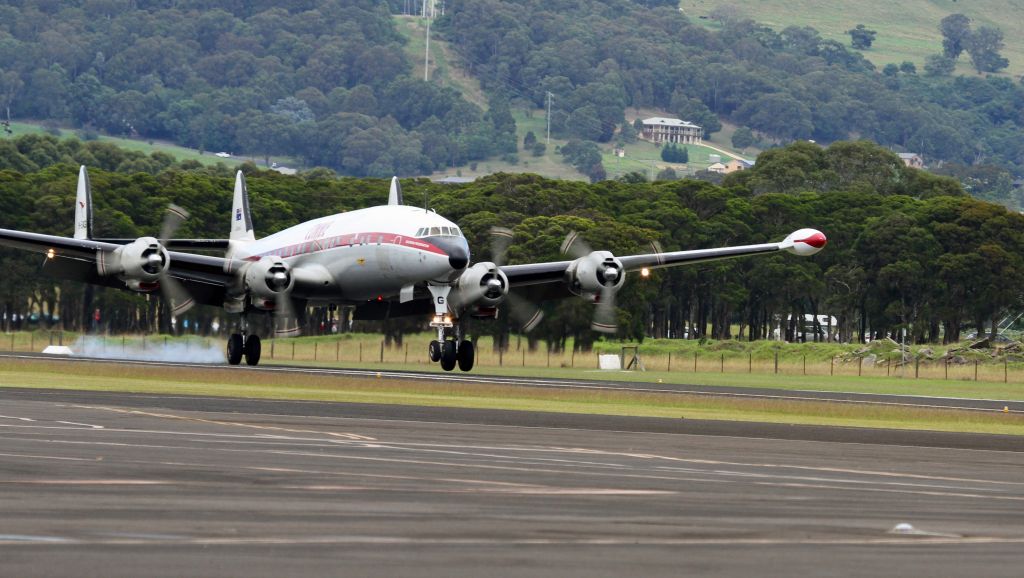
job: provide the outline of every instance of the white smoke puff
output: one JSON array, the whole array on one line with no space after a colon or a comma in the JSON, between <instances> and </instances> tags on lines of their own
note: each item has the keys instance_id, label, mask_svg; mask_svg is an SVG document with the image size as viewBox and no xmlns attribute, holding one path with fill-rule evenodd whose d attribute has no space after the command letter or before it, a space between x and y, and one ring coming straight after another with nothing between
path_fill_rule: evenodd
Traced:
<instances>
[{"instance_id":1,"label":"white smoke puff","mask_svg":"<svg viewBox=\"0 0 1024 578\"><path fill-rule=\"evenodd\" d=\"M179 342L165 342L161 339L146 341L145 346L138 343L122 346L122 343L105 341L101 338L84 336L78 338L72 347L75 356L105 359L193 363L220 364L226 363L225 351L213 343Z\"/></svg>"}]
</instances>

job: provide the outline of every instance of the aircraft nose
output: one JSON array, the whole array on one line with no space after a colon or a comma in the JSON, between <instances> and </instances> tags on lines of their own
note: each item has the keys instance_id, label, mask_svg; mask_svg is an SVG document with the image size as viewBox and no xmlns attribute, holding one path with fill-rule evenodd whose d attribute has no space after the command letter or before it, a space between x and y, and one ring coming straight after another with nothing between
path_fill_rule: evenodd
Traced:
<instances>
[{"instance_id":1,"label":"aircraft nose","mask_svg":"<svg viewBox=\"0 0 1024 578\"><path fill-rule=\"evenodd\" d=\"M462 270L468 265L469 259L469 253L468 246L463 239L461 243L455 243L450 247L446 247L449 257L449 262L452 268L456 270Z\"/></svg>"}]
</instances>

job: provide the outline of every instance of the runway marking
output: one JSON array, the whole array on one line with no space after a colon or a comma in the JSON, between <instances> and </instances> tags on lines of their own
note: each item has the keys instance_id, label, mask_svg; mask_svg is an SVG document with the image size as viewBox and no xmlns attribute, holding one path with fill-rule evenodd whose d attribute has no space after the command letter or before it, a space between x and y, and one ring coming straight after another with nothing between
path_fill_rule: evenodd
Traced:
<instances>
[{"instance_id":1,"label":"runway marking","mask_svg":"<svg viewBox=\"0 0 1024 578\"><path fill-rule=\"evenodd\" d=\"M125 409L106 406L96 406L76 405L80 408L108 411L117 413L186 421L219 425L288 432L289 433L300 433L335 436L344 439L366 441L375 441L376 438L353 433L288 428L276 426L270 426L238 422L218 420L173 414L148 412L140 410Z\"/></svg>"},{"instance_id":2,"label":"runway marking","mask_svg":"<svg viewBox=\"0 0 1024 578\"><path fill-rule=\"evenodd\" d=\"M289 546L389 545L400 546L432 545L437 546L683 546L917 546L924 547L950 545L1003 545L1024 544L1024 537L1003 537L897 536L854 538L577 538L448 538L346 535L342 536L274 537L220 537L172 538L118 538L96 539L46 536L0 535L0 546L26 546L58 543L62 545L115 546L184 546L241 546L266 545Z\"/></svg>"},{"instance_id":3,"label":"runway marking","mask_svg":"<svg viewBox=\"0 0 1024 578\"><path fill-rule=\"evenodd\" d=\"M0 419L8 419L24 421L29 422L35 422L36 420L30 418L20 417L10 416L0 415Z\"/></svg>"},{"instance_id":4,"label":"runway marking","mask_svg":"<svg viewBox=\"0 0 1024 578\"><path fill-rule=\"evenodd\" d=\"M0 453L0 456L5 457L11 457L54 460L75 461L91 462L95 459L70 457L55 456L9 453Z\"/></svg>"},{"instance_id":5,"label":"runway marking","mask_svg":"<svg viewBox=\"0 0 1024 578\"><path fill-rule=\"evenodd\" d=\"M77 425L87 427L93 429L105 429L104 426L91 424L67 421L59 421L55 422L69 425Z\"/></svg>"},{"instance_id":6,"label":"runway marking","mask_svg":"<svg viewBox=\"0 0 1024 578\"><path fill-rule=\"evenodd\" d=\"M538 495L567 496L637 496L678 495L679 491L661 490L640 490L609 488L574 488L545 486L533 487L529 486L520 488L497 488L449 489L443 488L417 489L416 493L465 494ZM362 491L385 492L410 492L406 488L375 488L362 486L324 485L291 485L282 487L289 489L296 489L320 491Z\"/></svg>"},{"instance_id":7,"label":"runway marking","mask_svg":"<svg viewBox=\"0 0 1024 578\"><path fill-rule=\"evenodd\" d=\"M765 485L769 486L837 490L844 491L910 494L943 497L976 498L990 500L1015 501L1024 501L1024 496L1011 496L987 494L973 494L967 493L887 488L871 488L867 487L853 488L823 484L812 484L792 482L752 482L756 485Z\"/></svg>"},{"instance_id":8,"label":"runway marking","mask_svg":"<svg viewBox=\"0 0 1024 578\"><path fill-rule=\"evenodd\" d=\"M27 484L30 485L55 485L92 486L117 485L115 486L134 485L146 486L155 485L177 485L180 483L171 481L157 480L125 479L81 479L77 480L53 479L0 480L0 484L15 485Z\"/></svg>"}]
</instances>

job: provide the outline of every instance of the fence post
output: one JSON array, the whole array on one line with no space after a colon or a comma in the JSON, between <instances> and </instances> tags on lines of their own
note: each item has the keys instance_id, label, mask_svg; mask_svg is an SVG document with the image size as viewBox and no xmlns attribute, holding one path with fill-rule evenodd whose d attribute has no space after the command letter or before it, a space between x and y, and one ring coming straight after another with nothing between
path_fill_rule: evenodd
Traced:
<instances>
[{"instance_id":1,"label":"fence post","mask_svg":"<svg viewBox=\"0 0 1024 578\"><path fill-rule=\"evenodd\" d=\"M671 351L668 355L667 372L671 372L671 366L672 356Z\"/></svg>"},{"instance_id":2,"label":"fence post","mask_svg":"<svg viewBox=\"0 0 1024 578\"><path fill-rule=\"evenodd\" d=\"M126 336L123 335L122 338L122 354L126 349Z\"/></svg>"},{"instance_id":3,"label":"fence post","mask_svg":"<svg viewBox=\"0 0 1024 578\"><path fill-rule=\"evenodd\" d=\"M314 345L314 361L318 361L318 348L319 342L315 342Z\"/></svg>"},{"instance_id":4,"label":"fence post","mask_svg":"<svg viewBox=\"0 0 1024 578\"><path fill-rule=\"evenodd\" d=\"M292 341L291 344L291 359L294 360L295 356L295 348L296 346L295 341Z\"/></svg>"},{"instance_id":5,"label":"fence post","mask_svg":"<svg viewBox=\"0 0 1024 578\"><path fill-rule=\"evenodd\" d=\"M862 375L863 357L862 357L858 359L858 378Z\"/></svg>"},{"instance_id":6,"label":"fence post","mask_svg":"<svg viewBox=\"0 0 1024 578\"><path fill-rule=\"evenodd\" d=\"M271 347L270 351L271 359L274 359L275 345L275 341L276 340L272 339L270 341Z\"/></svg>"},{"instance_id":7,"label":"fence post","mask_svg":"<svg viewBox=\"0 0 1024 578\"><path fill-rule=\"evenodd\" d=\"M807 376L806 375L806 353L803 357L803 375Z\"/></svg>"},{"instance_id":8,"label":"fence post","mask_svg":"<svg viewBox=\"0 0 1024 578\"><path fill-rule=\"evenodd\" d=\"M944 370L945 374L944 379L948 380L948 372L949 360L948 357L945 361L944 366Z\"/></svg>"},{"instance_id":9,"label":"fence post","mask_svg":"<svg viewBox=\"0 0 1024 578\"><path fill-rule=\"evenodd\" d=\"M384 340L381 341L379 362L383 364L384 358L384 352L385 344Z\"/></svg>"},{"instance_id":10,"label":"fence post","mask_svg":"<svg viewBox=\"0 0 1024 578\"><path fill-rule=\"evenodd\" d=\"M336 341L336 362L340 361L340 341Z\"/></svg>"},{"instance_id":11,"label":"fence post","mask_svg":"<svg viewBox=\"0 0 1024 578\"><path fill-rule=\"evenodd\" d=\"M359 361L361 364L362 360L362 352L363 346L362 348L362 343L360 340L359 345Z\"/></svg>"},{"instance_id":12,"label":"fence post","mask_svg":"<svg viewBox=\"0 0 1024 578\"><path fill-rule=\"evenodd\" d=\"M697 371L698 353L696 350L694 353L694 373L698 372Z\"/></svg>"},{"instance_id":13,"label":"fence post","mask_svg":"<svg viewBox=\"0 0 1024 578\"><path fill-rule=\"evenodd\" d=\"M752 373L752 352L748 352L748 373Z\"/></svg>"},{"instance_id":14,"label":"fence post","mask_svg":"<svg viewBox=\"0 0 1024 578\"><path fill-rule=\"evenodd\" d=\"M1004 359L1004 383L1008 383L1008 360L1005 356Z\"/></svg>"},{"instance_id":15,"label":"fence post","mask_svg":"<svg viewBox=\"0 0 1024 578\"><path fill-rule=\"evenodd\" d=\"M10 349L13 353L14 350L15 344L15 334L13 333L11 334L10 343Z\"/></svg>"},{"instance_id":16,"label":"fence post","mask_svg":"<svg viewBox=\"0 0 1024 578\"><path fill-rule=\"evenodd\" d=\"M550 346L547 351L547 367L550 368L550 363L551 353Z\"/></svg>"},{"instance_id":17,"label":"fence post","mask_svg":"<svg viewBox=\"0 0 1024 578\"><path fill-rule=\"evenodd\" d=\"M887 361L886 365L887 369L887 377L891 376L890 375L891 359L891 357L887 355Z\"/></svg>"},{"instance_id":18,"label":"fence post","mask_svg":"<svg viewBox=\"0 0 1024 578\"><path fill-rule=\"evenodd\" d=\"M720 369L720 373L724 373L724 353L722 353L721 356L721 362Z\"/></svg>"},{"instance_id":19,"label":"fence post","mask_svg":"<svg viewBox=\"0 0 1024 578\"><path fill-rule=\"evenodd\" d=\"M406 343L405 350L405 359L404 361L407 365L408 361L408 357L409 345L410 344Z\"/></svg>"},{"instance_id":20,"label":"fence post","mask_svg":"<svg viewBox=\"0 0 1024 578\"><path fill-rule=\"evenodd\" d=\"M919 375L919 365L920 359L919 357L915 357L915 376L914 374L915 379L918 379Z\"/></svg>"},{"instance_id":21,"label":"fence post","mask_svg":"<svg viewBox=\"0 0 1024 578\"><path fill-rule=\"evenodd\" d=\"M833 354L830 359L830 376L834 376L834 365L835 357Z\"/></svg>"},{"instance_id":22,"label":"fence post","mask_svg":"<svg viewBox=\"0 0 1024 578\"><path fill-rule=\"evenodd\" d=\"M777 350L774 354L774 373L778 375L778 352Z\"/></svg>"},{"instance_id":23,"label":"fence post","mask_svg":"<svg viewBox=\"0 0 1024 578\"><path fill-rule=\"evenodd\" d=\"M974 379L977 383L978 379L978 360L975 360L974 366Z\"/></svg>"}]
</instances>

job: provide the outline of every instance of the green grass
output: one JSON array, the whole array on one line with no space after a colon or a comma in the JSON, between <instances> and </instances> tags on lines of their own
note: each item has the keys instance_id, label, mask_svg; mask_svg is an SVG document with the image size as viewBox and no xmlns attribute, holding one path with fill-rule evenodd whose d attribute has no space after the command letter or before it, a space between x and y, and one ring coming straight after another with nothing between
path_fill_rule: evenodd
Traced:
<instances>
[{"instance_id":1,"label":"green grass","mask_svg":"<svg viewBox=\"0 0 1024 578\"><path fill-rule=\"evenodd\" d=\"M741 16L751 18L780 31L788 25L810 26L818 30L824 38L836 40L849 47L850 38L846 31L861 23L878 33L871 49L864 51L864 56L880 67L888 63L898 63L907 60L915 63L920 72L928 55L940 53L942 37L938 30L939 20L953 13L963 13L973 20L972 26L990 25L1002 29L1006 46L1002 53L1011 62L1005 74L1016 76L1024 72L1024 5L1018 0L988 0L984 2L968 2L953 0L907 0L899 3L882 0L859 0L855 2L843 2L839 0L767 0L738 4L729 0L681 0L679 6L693 21L715 27L714 21L699 17L708 16L718 7L727 6ZM974 73L967 54L961 57L958 67L959 73Z\"/></svg>"},{"instance_id":2,"label":"green grass","mask_svg":"<svg viewBox=\"0 0 1024 578\"><path fill-rule=\"evenodd\" d=\"M314 375L288 375L234 370L230 368L145 367L47 360L0 360L0 386L187 395L207 395L253 398L373 403L653 417L680 419L701 419L970 432L1024 435L1024 415L957 411L921 408L887 407L781 400L712 398L699 396L616 391L585 391L442 382L418 383L380 378L360 378Z\"/></svg>"},{"instance_id":3,"label":"green grass","mask_svg":"<svg viewBox=\"0 0 1024 578\"><path fill-rule=\"evenodd\" d=\"M136 151L148 155L159 151L173 156L177 161L194 160L206 165L224 164L228 166L237 166L251 160L255 161L258 165L263 165L263 158L238 157L222 158L214 156L215 151L205 151L202 155L198 150L180 146L165 141L133 139L100 135L96 140L113 144L125 150ZM11 122L11 128L13 133L9 138L27 134L49 134L42 125L33 123ZM287 166L295 167L300 166L300 162L294 158L275 156L271 159ZM75 129L62 128L60 138L79 138Z\"/></svg>"}]
</instances>

